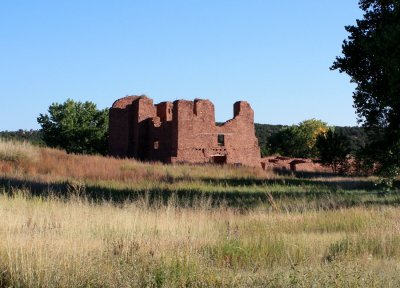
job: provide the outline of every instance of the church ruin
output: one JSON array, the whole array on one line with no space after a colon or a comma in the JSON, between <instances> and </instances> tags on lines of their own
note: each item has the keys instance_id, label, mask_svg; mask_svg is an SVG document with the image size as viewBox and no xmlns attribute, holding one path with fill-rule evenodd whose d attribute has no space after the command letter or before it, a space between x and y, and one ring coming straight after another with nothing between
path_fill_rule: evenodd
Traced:
<instances>
[{"instance_id":1,"label":"church ruin","mask_svg":"<svg viewBox=\"0 0 400 288\"><path fill-rule=\"evenodd\" d=\"M154 105L153 100L145 96L128 96L114 102L110 110L109 119L109 154L116 157L132 157L140 160L151 161L161 161L165 163L209 163L242 165L261 167L260 150L254 127L254 113L248 102L242 101L234 103L234 118L220 125L216 124L215 119L214 104L208 100L195 99L194 101L180 100L172 102L164 102Z\"/></svg>"}]
</instances>

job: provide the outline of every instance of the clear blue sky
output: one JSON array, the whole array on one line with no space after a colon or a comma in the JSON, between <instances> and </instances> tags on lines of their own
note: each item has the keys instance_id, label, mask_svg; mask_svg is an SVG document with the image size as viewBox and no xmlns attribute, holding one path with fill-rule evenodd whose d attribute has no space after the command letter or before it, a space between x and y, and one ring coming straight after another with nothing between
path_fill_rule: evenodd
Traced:
<instances>
[{"instance_id":1,"label":"clear blue sky","mask_svg":"<svg viewBox=\"0 0 400 288\"><path fill-rule=\"evenodd\" d=\"M217 121L225 121L232 118L232 104L239 99L249 101L254 108L256 122L274 124L294 124L306 119L314 118L321 119L332 125L356 125L356 118L352 104L352 92L354 88L347 76L329 70L330 65L341 52L342 41L347 35L343 26L355 23L355 19L362 17L356 0L155 0L151 1L127 0L110 1L102 0L61 1L47 0L3 0L0 5L0 130L37 129L36 117L41 113L45 113L52 102L62 102L69 98L80 101L93 101L101 108L109 107L115 99L134 94L146 94L157 102L180 99L207 98L215 103Z\"/></svg>"}]
</instances>

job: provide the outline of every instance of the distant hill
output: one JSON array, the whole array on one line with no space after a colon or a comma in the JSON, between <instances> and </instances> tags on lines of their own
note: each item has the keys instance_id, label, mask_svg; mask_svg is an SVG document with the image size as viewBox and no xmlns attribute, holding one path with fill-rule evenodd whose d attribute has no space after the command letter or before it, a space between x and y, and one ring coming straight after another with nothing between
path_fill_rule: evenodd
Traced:
<instances>
[{"instance_id":1,"label":"distant hill","mask_svg":"<svg viewBox=\"0 0 400 288\"><path fill-rule=\"evenodd\" d=\"M10 140L23 141L27 141L33 144L38 145L44 146L45 145L41 137L41 130L23 130L21 129L17 131L0 131L0 138ZM263 155L268 154L268 150L269 144L268 140L271 136L271 135L288 126L282 125L260 124L256 123L255 126L256 132ZM360 147L364 147L366 140L366 133L362 127L342 127L338 126L334 128L340 132L349 137L351 141L352 149L354 152ZM223 123L217 123L217 125L221 125Z\"/></svg>"}]
</instances>

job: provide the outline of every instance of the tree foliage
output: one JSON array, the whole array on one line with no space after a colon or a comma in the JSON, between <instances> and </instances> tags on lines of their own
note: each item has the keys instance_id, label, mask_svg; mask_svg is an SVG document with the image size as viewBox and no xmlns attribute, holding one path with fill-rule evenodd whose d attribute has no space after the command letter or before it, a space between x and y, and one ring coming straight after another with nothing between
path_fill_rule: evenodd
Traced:
<instances>
[{"instance_id":1,"label":"tree foliage","mask_svg":"<svg viewBox=\"0 0 400 288\"><path fill-rule=\"evenodd\" d=\"M42 135L41 131L37 130L25 130L21 129L17 131L0 131L0 138L9 141L13 141L28 142L34 145L41 146L45 145L45 144L42 139Z\"/></svg>"},{"instance_id":2,"label":"tree foliage","mask_svg":"<svg viewBox=\"0 0 400 288\"><path fill-rule=\"evenodd\" d=\"M69 153L96 154L106 154L107 150L108 113L108 109L98 110L95 104L91 102L78 102L68 99L63 104L54 103L49 106L48 114L42 114L36 119L42 128L42 137L45 143L51 147L56 147L64 149Z\"/></svg>"},{"instance_id":3,"label":"tree foliage","mask_svg":"<svg viewBox=\"0 0 400 288\"><path fill-rule=\"evenodd\" d=\"M272 150L273 148L270 141L271 137L278 132L285 126L281 125L260 124L256 123L255 124L255 129L256 135L258 139L261 150L261 154L263 158L264 157L272 154Z\"/></svg>"},{"instance_id":4,"label":"tree foliage","mask_svg":"<svg viewBox=\"0 0 400 288\"><path fill-rule=\"evenodd\" d=\"M306 158L314 158L318 156L318 152L316 146L315 146L317 138L319 134L324 133L328 130L327 124L320 120L313 119L309 119L302 122L297 125L290 126L282 129L271 137L271 147L272 153L280 154L286 156Z\"/></svg>"},{"instance_id":5,"label":"tree foliage","mask_svg":"<svg viewBox=\"0 0 400 288\"><path fill-rule=\"evenodd\" d=\"M338 133L342 135L348 139L350 147L350 153L354 155L356 154L366 146L368 142L367 136L364 128L362 127L346 127L334 126L336 127L332 127L336 133Z\"/></svg>"},{"instance_id":6,"label":"tree foliage","mask_svg":"<svg viewBox=\"0 0 400 288\"><path fill-rule=\"evenodd\" d=\"M351 150L350 145L349 138L333 130L334 129L329 129L326 133L322 133L318 135L316 143L316 148L318 149L320 161L324 165L331 167L333 173L344 173L348 170L349 166L348 158Z\"/></svg>"},{"instance_id":7,"label":"tree foliage","mask_svg":"<svg viewBox=\"0 0 400 288\"><path fill-rule=\"evenodd\" d=\"M261 151L263 157L277 153L285 156L293 154L293 149L287 149L286 148L287 152L282 152L282 146L278 139L278 135L282 129L288 128L288 126L279 125L261 124L256 123L255 126L256 134L258 138ZM348 127L334 126L334 131L343 135L349 139L350 143L351 154L357 154L362 148L366 146L367 142L367 136L364 127ZM275 152L280 150L281 152Z\"/></svg>"},{"instance_id":8,"label":"tree foliage","mask_svg":"<svg viewBox=\"0 0 400 288\"><path fill-rule=\"evenodd\" d=\"M359 5L364 12L363 18L357 21L355 25L345 27L349 34L348 39L344 40L342 48L343 57L337 57L331 69L337 69L341 72L347 73L351 78L351 82L356 83L356 88L353 94L354 106L361 122L368 131L371 140L371 147L368 148L375 160L381 164L381 171L389 177L395 177L400 171L400 65L400 0L360 0Z\"/></svg>"}]
</instances>

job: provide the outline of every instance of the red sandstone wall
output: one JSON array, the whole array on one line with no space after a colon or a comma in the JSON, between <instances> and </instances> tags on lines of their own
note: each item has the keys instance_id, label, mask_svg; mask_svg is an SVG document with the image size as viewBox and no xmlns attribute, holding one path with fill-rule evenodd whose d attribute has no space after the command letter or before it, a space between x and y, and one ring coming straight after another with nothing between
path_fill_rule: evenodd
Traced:
<instances>
[{"instance_id":1,"label":"red sandstone wall","mask_svg":"<svg viewBox=\"0 0 400 288\"><path fill-rule=\"evenodd\" d=\"M311 159L298 158L294 158L277 156L270 156L261 159L262 165L265 170L289 170L301 172L332 173L331 168L322 165L316 162Z\"/></svg>"},{"instance_id":2,"label":"red sandstone wall","mask_svg":"<svg viewBox=\"0 0 400 288\"><path fill-rule=\"evenodd\" d=\"M172 121L173 111L173 103L169 102L162 102L156 105L157 112L157 115L160 119L161 122L170 121Z\"/></svg>"},{"instance_id":3,"label":"red sandstone wall","mask_svg":"<svg viewBox=\"0 0 400 288\"><path fill-rule=\"evenodd\" d=\"M224 162L232 164L240 164L250 166L260 166L260 151L254 128L254 113L250 106L247 102L238 102L234 104L234 118L218 128L215 124L215 117L214 106L210 101L197 99L193 101L178 100L173 103L163 102L155 106L152 100L146 97L127 97L116 101L110 112L110 155L125 156L131 155L139 159L169 162L204 163L214 162ZM218 135L224 135L224 145L218 144Z\"/></svg>"},{"instance_id":4,"label":"red sandstone wall","mask_svg":"<svg viewBox=\"0 0 400 288\"><path fill-rule=\"evenodd\" d=\"M240 164L248 166L260 166L260 151L255 133L254 124L254 113L250 106L247 102L239 102L234 105L235 118L229 121L220 127L215 126L214 109L213 104L207 100L198 100L193 102L189 101L176 101L174 104L174 110L177 114L178 132L178 148L176 161L180 162L199 163L209 162L221 156L226 156L226 163L233 164ZM218 145L218 134L224 135L224 146Z\"/></svg>"},{"instance_id":5,"label":"red sandstone wall","mask_svg":"<svg viewBox=\"0 0 400 288\"><path fill-rule=\"evenodd\" d=\"M217 147L217 138L215 130L214 106L209 100L200 100L190 101L180 100L174 102L174 115L175 125L177 125L177 156L175 161L179 162L200 163L206 163L210 161L210 149Z\"/></svg>"},{"instance_id":6,"label":"red sandstone wall","mask_svg":"<svg viewBox=\"0 0 400 288\"><path fill-rule=\"evenodd\" d=\"M109 154L115 157L132 157L133 155L131 152L132 148L130 144L130 138L133 132L132 111L132 105L133 101L140 97L137 96L128 96L114 102L109 112Z\"/></svg>"},{"instance_id":7,"label":"red sandstone wall","mask_svg":"<svg viewBox=\"0 0 400 288\"><path fill-rule=\"evenodd\" d=\"M152 130L151 119L157 115L156 108L153 104L153 100L147 97L140 97L134 101L132 106L133 112L133 120L132 118L134 128L133 131L132 144L134 157L138 159L144 160L148 159L150 154L149 147L149 140L150 128Z\"/></svg>"},{"instance_id":8,"label":"red sandstone wall","mask_svg":"<svg viewBox=\"0 0 400 288\"><path fill-rule=\"evenodd\" d=\"M254 166L259 167L261 166L260 162L261 158L260 153L260 149L258 143L258 139L256 138L254 124L254 112L247 102L242 101L234 103L234 118L217 129L218 133L225 134L225 144L227 152L227 162L231 164L239 163L248 166Z\"/></svg>"}]
</instances>

